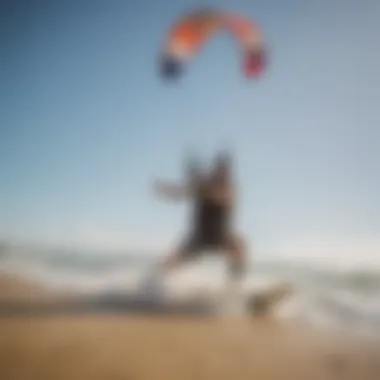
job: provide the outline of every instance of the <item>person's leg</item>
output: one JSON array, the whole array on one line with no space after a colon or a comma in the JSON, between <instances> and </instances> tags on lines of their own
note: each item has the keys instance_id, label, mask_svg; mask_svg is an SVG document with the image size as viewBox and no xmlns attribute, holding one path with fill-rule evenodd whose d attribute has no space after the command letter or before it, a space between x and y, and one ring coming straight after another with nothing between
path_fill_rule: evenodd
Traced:
<instances>
[{"instance_id":1,"label":"person's leg","mask_svg":"<svg viewBox=\"0 0 380 380\"><path fill-rule=\"evenodd\" d=\"M228 273L231 280L235 282L242 280L244 276L246 271L247 259L247 253L245 240L241 236L233 235L228 240L226 244L226 248L228 264Z\"/></svg>"},{"instance_id":2,"label":"person's leg","mask_svg":"<svg viewBox=\"0 0 380 380\"><path fill-rule=\"evenodd\" d=\"M163 261L155 265L149 272L144 282L147 289L161 288L165 277L167 275L181 266L188 262L194 260L200 250L200 247L196 240L191 238L185 240L179 247L177 250L165 257Z\"/></svg>"},{"instance_id":3,"label":"person's leg","mask_svg":"<svg viewBox=\"0 0 380 380\"><path fill-rule=\"evenodd\" d=\"M245 241L240 237L236 235L230 235L221 247L226 255L227 271L228 277L224 292L222 308L223 308L224 312L241 313L243 304L241 301L244 299L242 289L244 277L246 270L246 250Z\"/></svg>"},{"instance_id":4,"label":"person's leg","mask_svg":"<svg viewBox=\"0 0 380 380\"><path fill-rule=\"evenodd\" d=\"M163 274L168 274L173 271L177 269L188 262L193 260L197 257L199 252L201 248L199 244L197 243L196 239L190 238L185 241L175 252L166 257L162 263L161 262L160 268Z\"/></svg>"}]
</instances>

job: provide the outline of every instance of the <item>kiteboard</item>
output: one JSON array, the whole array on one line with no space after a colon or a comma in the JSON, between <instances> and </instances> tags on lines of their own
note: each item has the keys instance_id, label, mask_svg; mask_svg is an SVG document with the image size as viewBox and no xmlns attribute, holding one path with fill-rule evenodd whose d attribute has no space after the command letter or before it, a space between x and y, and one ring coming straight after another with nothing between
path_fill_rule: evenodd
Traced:
<instances>
[{"instance_id":1,"label":"kiteboard","mask_svg":"<svg viewBox=\"0 0 380 380\"><path fill-rule=\"evenodd\" d=\"M207 316L216 317L226 314L226 310L232 310L228 306L228 300L221 297L203 297L180 298L175 299L163 295L155 297L137 292L121 292L116 294L106 294L95 296L78 297L52 302L32 303L4 302L0 303L0 316L15 315L52 315L94 313L114 313L126 315L150 315L196 317L203 317ZM251 291L242 295L242 297L235 297L235 305L239 304L239 311L246 315L254 317L261 316L266 316L274 311L292 292L288 285L280 284L261 290Z\"/></svg>"},{"instance_id":2,"label":"kiteboard","mask_svg":"<svg viewBox=\"0 0 380 380\"><path fill-rule=\"evenodd\" d=\"M276 310L283 304L285 300L292 296L293 293L292 288L289 284L280 283L259 291L254 292L247 297L246 303L246 307L247 313L253 316L265 316L271 314Z\"/></svg>"},{"instance_id":3,"label":"kiteboard","mask_svg":"<svg viewBox=\"0 0 380 380\"><path fill-rule=\"evenodd\" d=\"M164 295L157 297L149 297L143 296L139 301L145 304L145 310L153 309L161 312L170 314L174 312L191 315L208 315L217 316L233 314L247 315L253 317L260 317L267 316L274 313L283 303L287 299L292 295L292 289L290 284L279 283L262 288L241 292L237 291L230 293L227 290L225 294L206 294L202 292L191 297L182 298L178 297L174 299Z\"/></svg>"}]
</instances>

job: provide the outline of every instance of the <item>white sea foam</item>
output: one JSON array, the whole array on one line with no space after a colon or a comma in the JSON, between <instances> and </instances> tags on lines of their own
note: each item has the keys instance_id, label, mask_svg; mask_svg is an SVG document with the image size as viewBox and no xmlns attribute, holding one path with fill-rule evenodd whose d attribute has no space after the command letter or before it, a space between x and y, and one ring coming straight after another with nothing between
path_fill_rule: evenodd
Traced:
<instances>
[{"instance_id":1,"label":"white sea foam","mask_svg":"<svg viewBox=\"0 0 380 380\"><path fill-rule=\"evenodd\" d=\"M361 268L356 271L352 268L344 271L330 266L324 267L294 261L290 262L275 260L271 262L256 262L244 284L244 290L249 291L256 290L271 283L284 282L291 284L294 293L279 310L279 317L299 323L311 323L322 326L337 328L346 328L359 333L365 333L373 336L380 331L380 272ZM3 253L0 258L0 268L2 272L12 273L18 276L30 278L51 288L62 288L85 293L98 294L129 291L138 289L144 276L157 257L155 256L119 253L111 255L99 252L93 255L67 251L61 253L37 250L18 249ZM217 261L203 261L182 270L168 278L165 283L165 288L169 295L175 297L193 296L214 297L223 292L225 281L224 265Z\"/></svg>"}]
</instances>

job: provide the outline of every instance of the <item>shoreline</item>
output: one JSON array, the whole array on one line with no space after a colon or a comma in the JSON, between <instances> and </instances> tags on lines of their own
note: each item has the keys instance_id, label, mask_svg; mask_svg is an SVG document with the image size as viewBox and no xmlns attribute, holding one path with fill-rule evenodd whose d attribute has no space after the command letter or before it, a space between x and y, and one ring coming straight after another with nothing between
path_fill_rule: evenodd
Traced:
<instances>
[{"instance_id":1,"label":"shoreline","mask_svg":"<svg viewBox=\"0 0 380 380\"><path fill-rule=\"evenodd\" d=\"M119 314L73 315L7 317L0 317L0 378L27 380L68 380L89 378L93 380L144 379L164 380L193 379L221 380L225 379L296 380L331 380L339 378L347 380L376 380L380 378L380 343L369 342L338 333L324 333L310 327L282 323L270 318L228 317L215 317L210 318L135 316ZM0 280L0 299L41 299L42 289L11 278L5 279L3 275ZM48 292L50 298L54 294Z\"/></svg>"}]
</instances>

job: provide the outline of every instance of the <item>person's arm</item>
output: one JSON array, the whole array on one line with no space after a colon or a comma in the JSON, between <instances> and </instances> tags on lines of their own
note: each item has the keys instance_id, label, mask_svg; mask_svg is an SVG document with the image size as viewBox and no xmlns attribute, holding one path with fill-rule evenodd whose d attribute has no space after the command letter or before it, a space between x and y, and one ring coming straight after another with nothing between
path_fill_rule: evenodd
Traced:
<instances>
[{"instance_id":1,"label":"person's arm","mask_svg":"<svg viewBox=\"0 0 380 380\"><path fill-rule=\"evenodd\" d=\"M164 181L156 181L154 186L156 191L159 195L163 197L171 200L178 201L184 200L190 198L194 195L199 184L200 172L198 164L196 160L189 154L185 163L185 180L180 184L175 184Z\"/></svg>"},{"instance_id":2,"label":"person's arm","mask_svg":"<svg viewBox=\"0 0 380 380\"><path fill-rule=\"evenodd\" d=\"M175 184L164 181L156 181L154 185L155 192L160 196L171 200L178 201L183 200L187 198L191 195L191 189L185 184Z\"/></svg>"}]
</instances>

